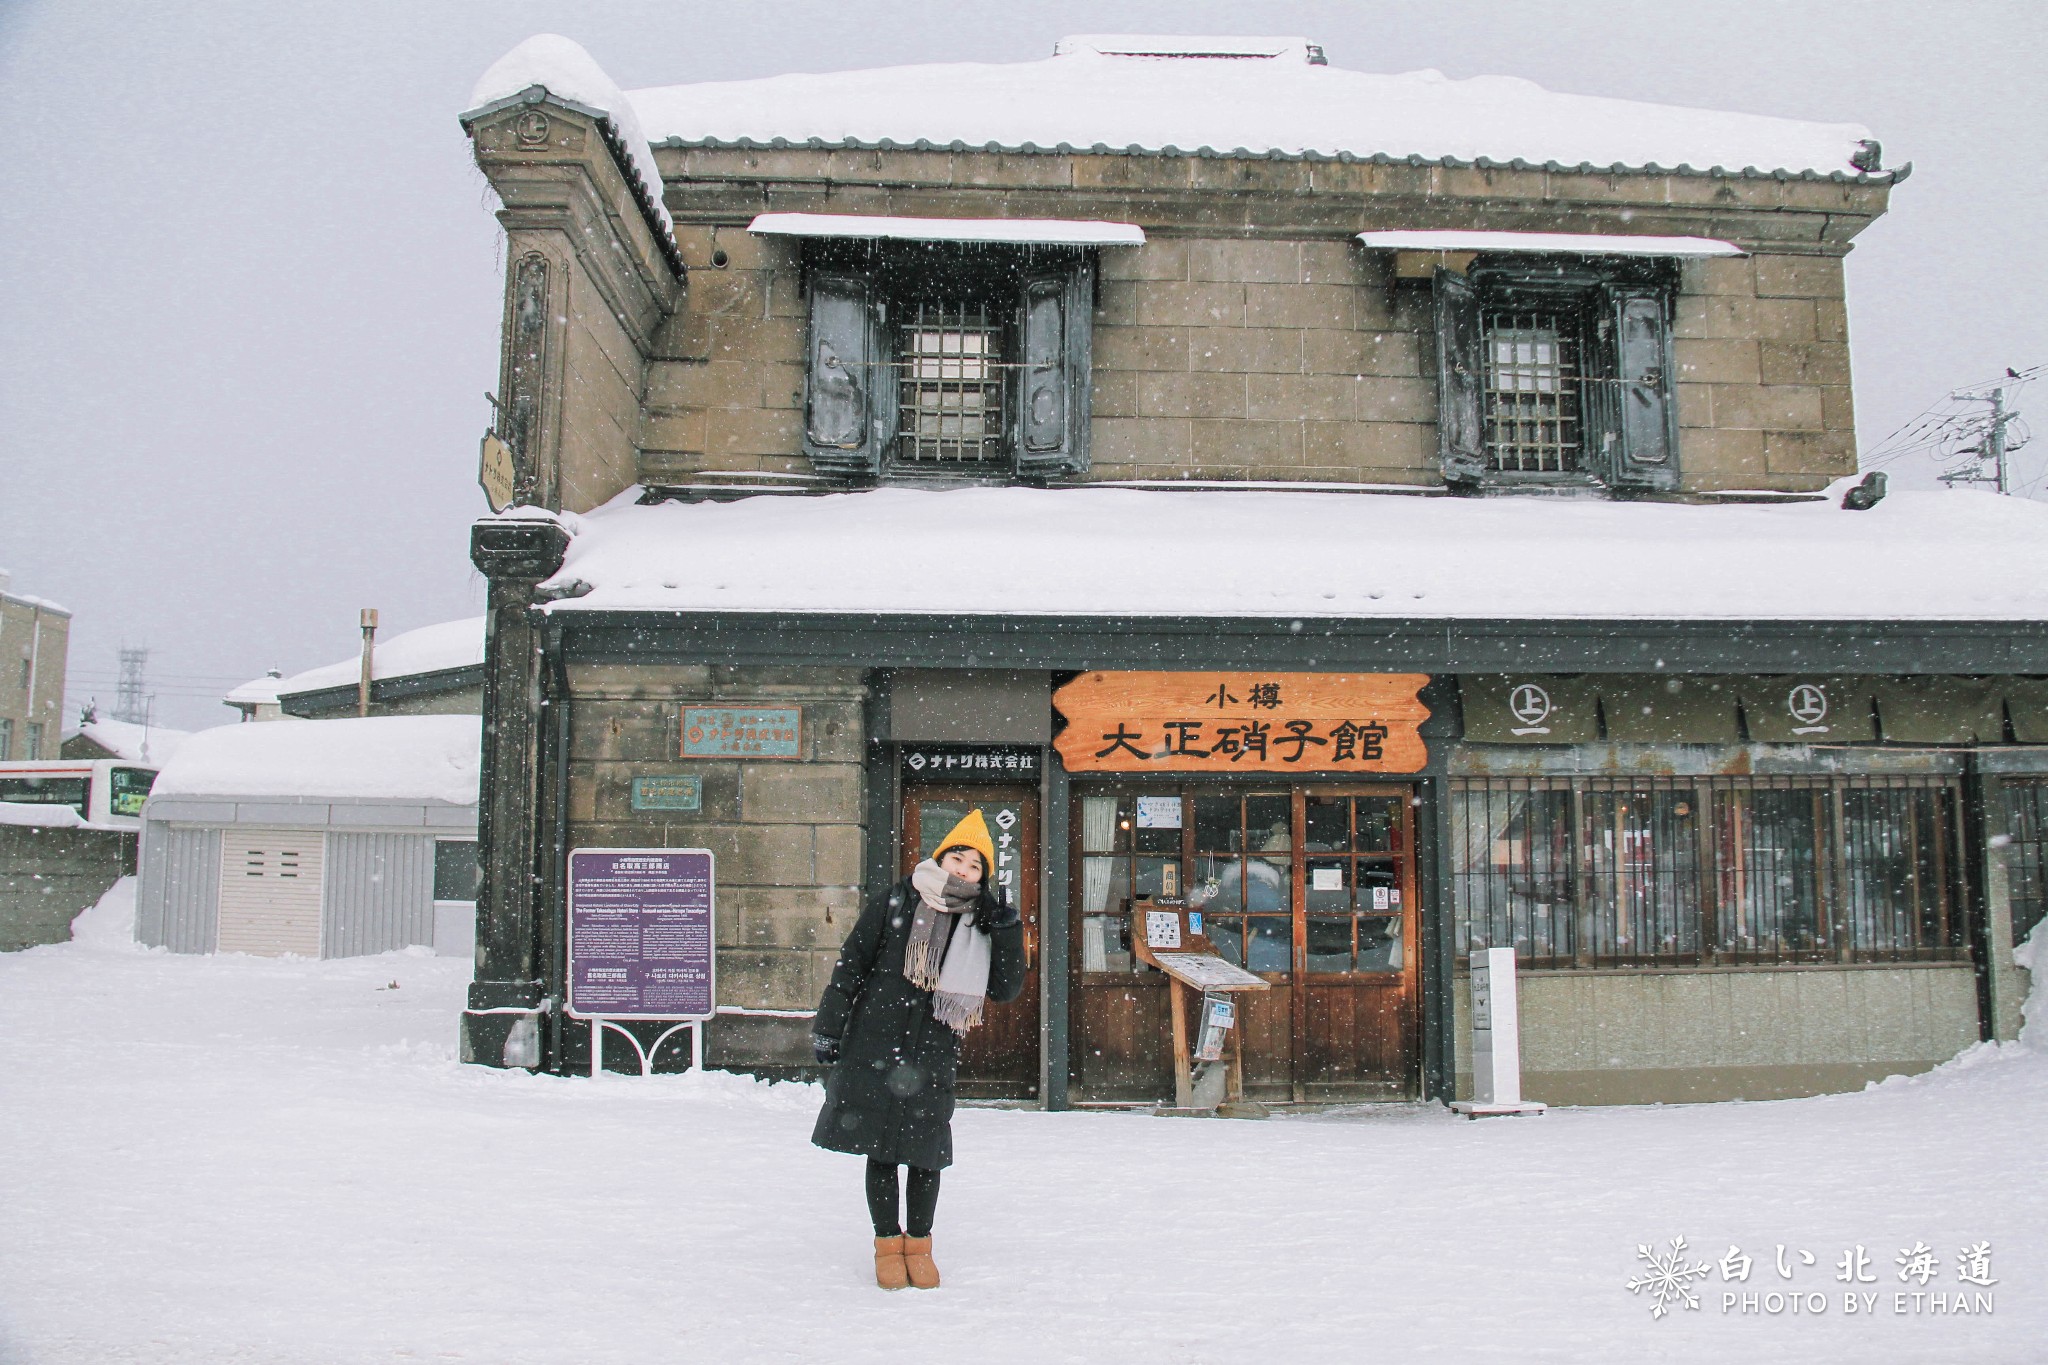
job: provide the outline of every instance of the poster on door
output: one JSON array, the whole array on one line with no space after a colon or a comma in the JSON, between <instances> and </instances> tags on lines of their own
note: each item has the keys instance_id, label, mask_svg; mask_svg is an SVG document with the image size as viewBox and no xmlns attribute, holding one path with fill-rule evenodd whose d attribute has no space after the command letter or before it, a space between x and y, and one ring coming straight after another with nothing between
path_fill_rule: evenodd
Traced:
<instances>
[{"instance_id":1,"label":"poster on door","mask_svg":"<svg viewBox=\"0 0 2048 1365\"><path fill-rule=\"evenodd\" d=\"M574 1017L704 1019L715 1014L714 912L714 854L704 849L598 849L574 849L569 857L568 902L568 1012Z\"/></svg>"}]
</instances>

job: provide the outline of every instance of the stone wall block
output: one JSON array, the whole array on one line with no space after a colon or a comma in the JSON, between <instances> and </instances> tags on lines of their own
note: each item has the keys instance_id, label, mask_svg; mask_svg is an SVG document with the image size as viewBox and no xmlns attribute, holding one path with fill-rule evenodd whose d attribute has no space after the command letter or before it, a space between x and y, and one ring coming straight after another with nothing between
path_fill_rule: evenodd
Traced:
<instances>
[{"instance_id":1,"label":"stone wall block","mask_svg":"<svg viewBox=\"0 0 2048 1365\"><path fill-rule=\"evenodd\" d=\"M857 824L819 824L814 830L816 881L820 886L845 888L856 895L864 873L865 829Z\"/></svg>"},{"instance_id":2,"label":"stone wall block","mask_svg":"<svg viewBox=\"0 0 2048 1365\"><path fill-rule=\"evenodd\" d=\"M1188 244L1185 240L1169 239L1155 240L1136 247L1103 249L1099 261L1100 278L1104 281L1174 281L1189 279Z\"/></svg>"},{"instance_id":3,"label":"stone wall block","mask_svg":"<svg viewBox=\"0 0 2048 1365\"><path fill-rule=\"evenodd\" d=\"M714 409L705 413L705 450L711 455L793 455L801 449L801 415L792 408L764 408L759 406L749 409Z\"/></svg>"},{"instance_id":4,"label":"stone wall block","mask_svg":"<svg viewBox=\"0 0 2048 1365\"><path fill-rule=\"evenodd\" d=\"M1206 374L1143 372L1136 375L1138 413L1144 417L1196 417L1205 418L1242 417L1246 415L1245 377L1237 374Z\"/></svg>"},{"instance_id":5,"label":"stone wall block","mask_svg":"<svg viewBox=\"0 0 2048 1365\"><path fill-rule=\"evenodd\" d=\"M1757 297L1790 297L1816 299L1838 299L1844 297L1843 263L1838 257L1758 254L1754 259Z\"/></svg>"},{"instance_id":6,"label":"stone wall block","mask_svg":"<svg viewBox=\"0 0 2048 1365\"><path fill-rule=\"evenodd\" d=\"M1197 371L1243 373L1300 373L1303 368L1302 332L1292 329L1236 327L1197 327L1188 334L1188 368Z\"/></svg>"},{"instance_id":7,"label":"stone wall block","mask_svg":"<svg viewBox=\"0 0 2048 1365\"><path fill-rule=\"evenodd\" d=\"M1709 340L1680 338L1673 343L1678 377L1681 382L1717 384L1755 384L1760 382L1758 345L1752 340L1728 339Z\"/></svg>"},{"instance_id":8,"label":"stone wall block","mask_svg":"<svg viewBox=\"0 0 2048 1365\"><path fill-rule=\"evenodd\" d=\"M1094 370L1186 370L1188 366L1188 329L1144 326L1132 327L1117 326L1103 329L1094 337Z\"/></svg>"},{"instance_id":9,"label":"stone wall block","mask_svg":"<svg viewBox=\"0 0 2048 1365\"><path fill-rule=\"evenodd\" d=\"M761 762L744 765L741 781L744 820L749 823L812 824L861 821L864 817L863 769L855 764Z\"/></svg>"},{"instance_id":10,"label":"stone wall block","mask_svg":"<svg viewBox=\"0 0 2048 1365\"><path fill-rule=\"evenodd\" d=\"M1097 369L1093 371L1091 393L1091 416L1096 419L1121 417L1125 418L1139 416L1137 375L1134 371Z\"/></svg>"},{"instance_id":11,"label":"stone wall block","mask_svg":"<svg viewBox=\"0 0 2048 1365\"><path fill-rule=\"evenodd\" d=\"M1245 285L1245 318L1248 326L1265 327L1342 329L1356 325L1354 301L1357 290L1349 285L1252 284Z\"/></svg>"},{"instance_id":12,"label":"stone wall block","mask_svg":"<svg viewBox=\"0 0 2048 1365\"><path fill-rule=\"evenodd\" d=\"M1204 420L1193 423L1193 457L1196 464L1239 465L1253 467L1298 468L1303 462L1302 425L1299 421L1263 422L1231 420Z\"/></svg>"},{"instance_id":13,"label":"stone wall block","mask_svg":"<svg viewBox=\"0 0 2048 1365\"><path fill-rule=\"evenodd\" d=\"M1245 390L1243 415L1256 420L1288 420L1341 421L1355 417L1354 394L1359 382L1353 377L1339 376L1288 374L1252 374L1244 377ZM1226 376L1201 376L1206 381L1222 380Z\"/></svg>"},{"instance_id":14,"label":"stone wall block","mask_svg":"<svg viewBox=\"0 0 2048 1365\"><path fill-rule=\"evenodd\" d=\"M1298 265L1297 283L1325 285L1384 285L1383 271L1369 263L1362 248L1350 236L1336 240L1305 240L1297 243Z\"/></svg>"},{"instance_id":15,"label":"stone wall block","mask_svg":"<svg viewBox=\"0 0 2048 1365\"><path fill-rule=\"evenodd\" d=\"M1147 326L1237 327L1243 324L1244 286L1233 283L1146 281L1138 285L1138 314L1140 323Z\"/></svg>"},{"instance_id":16,"label":"stone wall block","mask_svg":"<svg viewBox=\"0 0 2048 1365\"><path fill-rule=\"evenodd\" d=\"M1298 245L1291 241L1247 240L1200 238L1187 241L1186 245L1190 280L1209 282L1251 282L1294 283L1300 268Z\"/></svg>"},{"instance_id":17,"label":"stone wall block","mask_svg":"<svg viewBox=\"0 0 2048 1365\"><path fill-rule=\"evenodd\" d=\"M1399 379L1359 376L1351 379L1356 416L1362 422L1434 423L1437 416L1437 395L1435 385L1419 378Z\"/></svg>"},{"instance_id":18,"label":"stone wall block","mask_svg":"<svg viewBox=\"0 0 2048 1365\"><path fill-rule=\"evenodd\" d=\"M1191 457L1193 421L1185 418L1152 418L1148 419L1102 419L1094 423L1094 465L1098 476L1105 470L1142 465L1184 468Z\"/></svg>"},{"instance_id":19,"label":"stone wall block","mask_svg":"<svg viewBox=\"0 0 2048 1365\"><path fill-rule=\"evenodd\" d=\"M1726 429L1777 430L1820 430L1823 426L1822 392L1818 387L1785 385L1752 386L1717 384L1711 386L1716 426Z\"/></svg>"},{"instance_id":20,"label":"stone wall block","mask_svg":"<svg viewBox=\"0 0 2048 1365\"><path fill-rule=\"evenodd\" d=\"M1795 343L1764 341L1761 345L1761 379L1765 384L1846 385L1850 382L1850 363L1848 346L1838 343Z\"/></svg>"},{"instance_id":21,"label":"stone wall block","mask_svg":"<svg viewBox=\"0 0 2048 1365\"><path fill-rule=\"evenodd\" d=\"M720 952L717 969L717 992L720 1004L762 1009L807 1009L815 1006L821 992L813 989L812 953L779 949L734 949Z\"/></svg>"}]
</instances>

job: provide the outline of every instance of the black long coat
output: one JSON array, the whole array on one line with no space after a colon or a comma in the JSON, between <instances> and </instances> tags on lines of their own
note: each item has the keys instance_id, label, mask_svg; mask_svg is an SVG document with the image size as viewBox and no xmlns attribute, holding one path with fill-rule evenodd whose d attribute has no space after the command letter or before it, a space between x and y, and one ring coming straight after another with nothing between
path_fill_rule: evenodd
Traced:
<instances>
[{"instance_id":1,"label":"black long coat","mask_svg":"<svg viewBox=\"0 0 2048 1365\"><path fill-rule=\"evenodd\" d=\"M868 903L846 941L813 1023L816 1034L841 1039L841 1054L828 1076L825 1102L812 1136L815 1145L901 1165L940 1169L952 1164L951 1121L961 1039L932 1014L932 993L914 986L902 972L918 895L907 878ZM1021 924L993 931L988 997L992 1003L1016 999L1025 979Z\"/></svg>"}]
</instances>

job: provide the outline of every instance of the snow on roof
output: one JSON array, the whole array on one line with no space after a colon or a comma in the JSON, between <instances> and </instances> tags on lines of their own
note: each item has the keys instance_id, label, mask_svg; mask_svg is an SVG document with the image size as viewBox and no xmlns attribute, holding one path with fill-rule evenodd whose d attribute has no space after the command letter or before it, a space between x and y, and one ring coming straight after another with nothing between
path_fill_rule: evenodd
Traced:
<instances>
[{"instance_id":1,"label":"snow on roof","mask_svg":"<svg viewBox=\"0 0 2048 1365\"><path fill-rule=\"evenodd\" d=\"M590 592L551 603L549 611L601 610L1486 619L1955 619L2048 622L2048 505L1972 492L1896 492L1866 512L1843 511L1833 499L1784 505L1698 505L1539 498L1430 498L1380 494L1007 487L934 491L894 488L812 497L636 505L637 487L580 518L557 581L584 580ZM1970 564L1998 564L1998 573L1968 573Z\"/></svg>"},{"instance_id":2,"label":"snow on roof","mask_svg":"<svg viewBox=\"0 0 2048 1365\"><path fill-rule=\"evenodd\" d=\"M1721 240L1687 236L1647 236L1451 230L1420 230L1412 231L1369 231L1356 234L1359 241L1369 249L1543 253L1590 255L1684 257L1742 256L1748 254L1735 244Z\"/></svg>"},{"instance_id":3,"label":"snow on roof","mask_svg":"<svg viewBox=\"0 0 2048 1365\"><path fill-rule=\"evenodd\" d=\"M88 822L70 805L0 801L0 826L19 826L45 828L88 828Z\"/></svg>"},{"instance_id":4,"label":"snow on roof","mask_svg":"<svg viewBox=\"0 0 2048 1365\"><path fill-rule=\"evenodd\" d=\"M1320 65L1320 48L1304 39L1210 39L1132 36L1063 39L1051 58L1030 62L936 64L669 86L627 92L647 137L659 145L781 145L938 147L1309 156L1595 168L1665 168L1854 178L1869 130L1858 124L1825 124L1553 92L1525 80L1501 76L1453 80L1434 70L1389 75ZM507 57L478 88L476 103L550 77L540 62Z\"/></svg>"},{"instance_id":5,"label":"snow on roof","mask_svg":"<svg viewBox=\"0 0 2048 1365\"><path fill-rule=\"evenodd\" d=\"M464 119L465 123L537 86L607 122L638 176L641 203L671 236L674 225L661 199L662 180L633 103L612 81L579 43L555 34L539 34L524 40L487 69L471 93Z\"/></svg>"},{"instance_id":6,"label":"snow on roof","mask_svg":"<svg viewBox=\"0 0 2048 1365\"><path fill-rule=\"evenodd\" d=\"M414 629L376 642L373 654L373 679L385 679L481 665L483 661L485 618L481 616ZM360 655L309 670L275 682L275 693L261 700L355 684L360 681ZM230 702L246 689L258 688L265 680L255 680L229 694Z\"/></svg>"},{"instance_id":7,"label":"snow on roof","mask_svg":"<svg viewBox=\"0 0 2048 1365\"><path fill-rule=\"evenodd\" d=\"M885 238L902 240L1114 246L1141 246L1146 240L1143 228L1133 224L1086 220L1003 219L991 218L928 218L796 213L769 213L755 216L748 229L755 234L843 238Z\"/></svg>"},{"instance_id":8,"label":"snow on roof","mask_svg":"<svg viewBox=\"0 0 2048 1365\"><path fill-rule=\"evenodd\" d=\"M237 686L224 695L223 703L232 706L248 706L277 703L279 695L279 688L283 681L282 673L272 668L263 676Z\"/></svg>"},{"instance_id":9,"label":"snow on roof","mask_svg":"<svg viewBox=\"0 0 2048 1365\"><path fill-rule=\"evenodd\" d=\"M192 732L153 726L148 727L115 719L98 719L81 725L78 733L98 744L122 760L160 766L167 762L191 736Z\"/></svg>"},{"instance_id":10,"label":"snow on roof","mask_svg":"<svg viewBox=\"0 0 2048 1365\"><path fill-rule=\"evenodd\" d=\"M229 725L196 733L158 774L151 796L213 796L329 799L379 798L473 805L477 802L482 721L478 716L439 715L282 721L249 725Z\"/></svg>"}]
</instances>

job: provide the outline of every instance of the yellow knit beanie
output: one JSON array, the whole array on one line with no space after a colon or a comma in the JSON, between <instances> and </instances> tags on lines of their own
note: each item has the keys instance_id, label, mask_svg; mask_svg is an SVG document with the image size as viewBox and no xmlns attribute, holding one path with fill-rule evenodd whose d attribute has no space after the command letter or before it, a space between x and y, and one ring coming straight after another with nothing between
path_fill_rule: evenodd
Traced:
<instances>
[{"instance_id":1,"label":"yellow knit beanie","mask_svg":"<svg viewBox=\"0 0 2048 1365\"><path fill-rule=\"evenodd\" d=\"M937 843L935 856L953 847L966 847L976 850L983 859L984 880L993 876L996 861L992 836L981 810L977 808L972 810L962 819Z\"/></svg>"}]
</instances>

